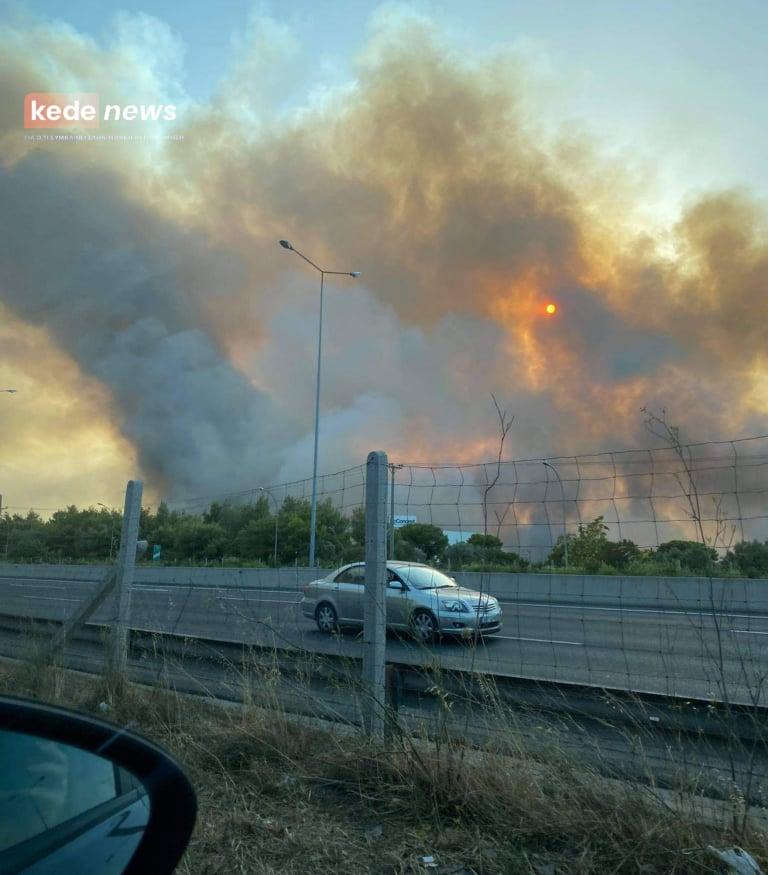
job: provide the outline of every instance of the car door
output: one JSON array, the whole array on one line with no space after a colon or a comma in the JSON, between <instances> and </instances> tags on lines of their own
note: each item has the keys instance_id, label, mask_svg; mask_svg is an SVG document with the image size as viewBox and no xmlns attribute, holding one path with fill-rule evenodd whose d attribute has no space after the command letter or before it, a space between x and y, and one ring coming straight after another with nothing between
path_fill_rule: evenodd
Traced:
<instances>
[{"instance_id":1,"label":"car door","mask_svg":"<svg viewBox=\"0 0 768 875\"><path fill-rule=\"evenodd\" d=\"M394 628L404 628L408 626L409 604L407 586L394 570L387 568L386 608L387 614L387 625Z\"/></svg>"},{"instance_id":2,"label":"car door","mask_svg":"<svg viewBox=\"0 0 768 875\"><path fill-rule=\"evenodd\" d=\"M334 580L333 586L340 622L363 623L363 603L365 568L364 563L348 567L338 574Z\"/></svg>"}]
</instances>

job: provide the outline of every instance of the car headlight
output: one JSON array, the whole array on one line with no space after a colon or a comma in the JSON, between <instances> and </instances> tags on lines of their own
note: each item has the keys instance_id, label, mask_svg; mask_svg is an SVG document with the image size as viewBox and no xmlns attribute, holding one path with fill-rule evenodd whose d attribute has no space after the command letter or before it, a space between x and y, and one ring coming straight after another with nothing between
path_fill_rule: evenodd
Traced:
<instances>
[{"instance_id":1,"label":"car headlight","mask_svg":"<svg viewBox=\"0 0 768 875\"><path fill-rule=\"evenodd\" d=\"M447 601L440 602L440 609L447 612L465 613L470 611L470 609L466 603L460 600L453 600Z\"/></svg>"}]
</instances>

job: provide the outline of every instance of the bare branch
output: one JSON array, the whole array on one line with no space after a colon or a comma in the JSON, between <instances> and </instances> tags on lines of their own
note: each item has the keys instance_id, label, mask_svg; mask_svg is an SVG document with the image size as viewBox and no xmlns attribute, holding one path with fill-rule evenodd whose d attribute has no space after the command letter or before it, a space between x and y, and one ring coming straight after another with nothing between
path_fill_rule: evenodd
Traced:
<instances>
[{"instance_id":1,"label":"bare branch","mask_svg":"<svg viewBox=\"0 0 768 875\"><path fill-rule=\"evenodd\" d=\"M500 479L502 460L505 442L514 421L514 415L510 416L506 409L502 410L494 394L490 393L499 421L499 441L495 475L492 481L488 482L484 491L483 498L483 511L484 535L488 535L488 511L487 507L488 495Z\"/></svg>"}]
</instances>

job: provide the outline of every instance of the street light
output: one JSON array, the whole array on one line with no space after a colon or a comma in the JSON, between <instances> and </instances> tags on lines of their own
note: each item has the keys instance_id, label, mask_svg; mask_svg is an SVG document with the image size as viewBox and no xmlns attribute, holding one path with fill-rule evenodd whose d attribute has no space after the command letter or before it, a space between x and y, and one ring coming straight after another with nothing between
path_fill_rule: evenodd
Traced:
<instances>
[{"instance_id":1,"label":"street light","mask_svg":"<svg viewBox=\"0 0 768 875\"><path fill-rule=\"evenodd\" d=\"M13 388L8 388L0 390L0 392L14 394L18 392L18 390Z\"/></svg>"},{"instance_id":2,"label":"street light","mask_svg":"<svg viewBox=\"0 0 768 875\"><path fill-rule=\"evenodd\" d=\"M278 530L279 508L278 502L270 490L264 487L259 487L259 491L269 496L275 502L275 523L274 546L274 563L276 568L278 565L277 555L278 545Z\"/></svg>"},{"instance_id":3,"label":"street light","mask_svg":"<svg viewBox=\"0 0 768 875\"><path fill-rule=\"evenodd\" d=\"M556 477L560 485L561 493L563 520L564 556L564 561L565 569L568 569L568 549L567 532L566 513L565 494L562 480L557 470L553 465L546 461L541 462L547 468L552 470Z\"/></svg>"},{"instance_id":4,"label":"street light","mask_svg":"<svg viewBox=\"0 0 768 875\"><path fill-rule=\"evenodd\" d=\"M324 283L324 275L336 275L357 278L361 276L360 271L328 271L321 268L297 249L287 240L282 239L278 242L285 249L295 253L312 267L319 272L321 277L320 291L318 340L316 382L315 415L312 488L310 530L309 566L314 568L315 562L317 501L317 477L320 391L321 381L321 365Z\"/></svg>"}]
</instances>

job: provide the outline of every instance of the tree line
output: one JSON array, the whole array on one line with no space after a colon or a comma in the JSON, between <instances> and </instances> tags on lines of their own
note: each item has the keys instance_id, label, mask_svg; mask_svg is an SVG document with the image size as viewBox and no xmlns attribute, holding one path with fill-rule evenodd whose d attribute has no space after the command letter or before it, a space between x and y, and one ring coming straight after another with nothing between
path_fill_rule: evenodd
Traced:
<instances>
[{"instance_id":1,"label":"tree line","mask_svg":"<svg viewBox=\"0 0 768 875\"><path fill-rule=\"evenodd\" d=\"M265 495L253 503L213 502L201 516L160 505L155 512L143 508L139 533L150 542L149 558L157 548L164 564L307 565L311 507L308 500L287 497L274 514ZM568 536L568 571L574 573L676 576L696 575L768 577L768 542L742 541L721 552L695 541L672 540L646 550L629 540L610 541L604 517L598 517ZM7 513L0 518L0 557L10 562L104 562L118 555L122 513L111 509L68 507L44 519L32 510L25 515ZM502 539L490 534L473 534L464 542L451 544L441 528L427 523L411 523L395 530L395 559L426 562L447 570L504 571L508 572L565 570L566 543L562 534L546 557L534 562L503 546ZM364 558L365 513L359 506L347 516L326 499L317 505L317 564L327 568Z\"/></svg>"}]
</instances>

